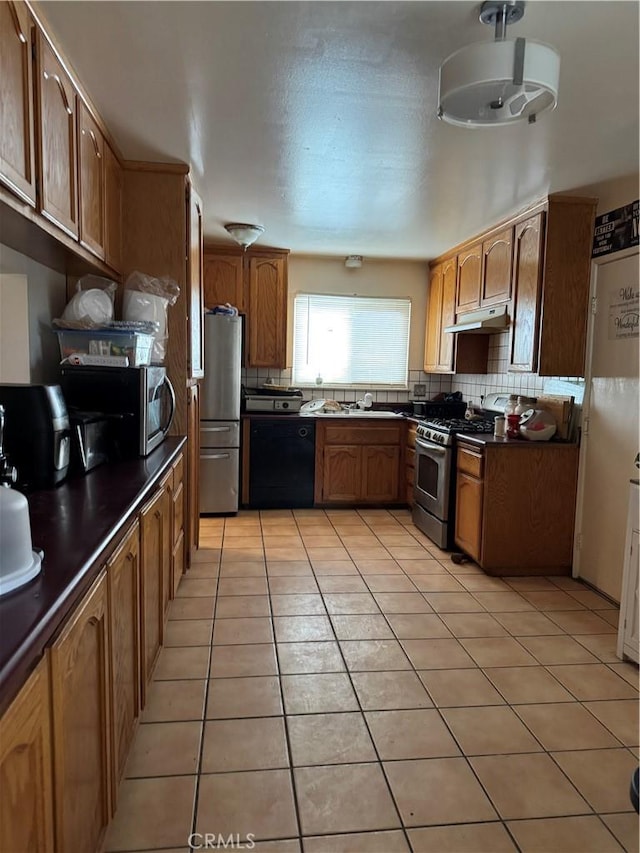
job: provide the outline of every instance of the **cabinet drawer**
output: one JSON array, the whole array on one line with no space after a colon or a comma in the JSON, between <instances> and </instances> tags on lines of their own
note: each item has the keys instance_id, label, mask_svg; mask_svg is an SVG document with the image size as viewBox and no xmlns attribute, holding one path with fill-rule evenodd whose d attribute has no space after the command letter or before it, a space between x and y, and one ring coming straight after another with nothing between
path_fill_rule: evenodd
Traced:
<instances>
[{"instance_id":1,"label":"cabinet drawer","mask_svg":"<svg viewBox=\"0 0 640 853\"><path fill-rule=\"evenodd\" d=\"M381 425L348 425L330 423L325 426L325 434L324 443L338 445L400 445L402 424L398 423Z\"/></svg>"},{"instance_id":2,"label":"cabinet drawer","mask_svg":"<svg viewBox=\"0 0 640 853\"><path fill-rule=\"evenodd\" d=\"M483 472L483 455L472 451L464 447L460 446L457 451L457 469L474 477L481 479Z\"/></svg>"}]
</instances>

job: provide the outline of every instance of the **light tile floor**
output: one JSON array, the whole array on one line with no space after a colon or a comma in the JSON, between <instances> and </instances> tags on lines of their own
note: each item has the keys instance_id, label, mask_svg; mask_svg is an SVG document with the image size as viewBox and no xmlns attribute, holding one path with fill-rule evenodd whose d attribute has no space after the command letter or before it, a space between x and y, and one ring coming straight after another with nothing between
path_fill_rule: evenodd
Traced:
<instances>
[{"instance_id":1,"label":"light tile floor","mask_svg":"<svg viewBox=\"0 0 640 853\"><path fill-rule=\"evenodd\" d=\"M569 578L490 578L471 562L457 566L414 527L407 510L303 510L241 513L232 519L202 519L200 549L171 606L165 641L122 783L117 812L106 837L105 851L187 851L191 832L196 848L219 838L255 836L257 851L321 853L420 851L546 851L550 853L638 850L638 821L629 801L629 781L638 761L638 668L615 658L618 611L604 598Z\"/></svg>"}]
</instances>

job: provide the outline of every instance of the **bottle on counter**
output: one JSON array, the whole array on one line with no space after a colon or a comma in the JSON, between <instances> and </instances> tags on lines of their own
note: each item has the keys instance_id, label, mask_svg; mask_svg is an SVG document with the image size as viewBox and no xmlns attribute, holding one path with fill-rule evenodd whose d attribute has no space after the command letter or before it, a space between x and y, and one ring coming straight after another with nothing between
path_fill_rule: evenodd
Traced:
<instances>
[{"instance_id":1,"label":"bottle on counter","mask_svg":"<svg viewBox=\"0 0 640 853\"><path fill-rule=\"evenodd\" d=\"M494 437L504 438L506 435L506 416L496 416L494 419Z\"/></svg>"},{"instance_id":2,"label":"bottle on counter","mask_svg":"<svg viewBox=\"0 0 640 853\"><path fill-rule=\"evenodd\" d=\"M537 401L537 398L530 397L524 396L517 396L517 402L515 408L515 414L522 415L526 411L534 407Z\"/></svg>"},{"instance_id":3,"label":"bottle on counter","mask_svg":"<svg viewBox=\"0 0 640 853\"><path fill-rule=\"evenodd\" d=\"M506 432L508 438L518 438L520 434L519 432L520 414L516 412L518 400L518 396L514 394L511 394L505 406Z\"/></svg>"}]
</instances>

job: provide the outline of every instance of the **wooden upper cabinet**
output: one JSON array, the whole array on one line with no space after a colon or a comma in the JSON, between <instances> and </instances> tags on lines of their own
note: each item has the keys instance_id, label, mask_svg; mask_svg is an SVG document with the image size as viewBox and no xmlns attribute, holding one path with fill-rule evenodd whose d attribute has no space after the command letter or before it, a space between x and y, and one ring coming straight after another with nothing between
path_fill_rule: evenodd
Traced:
<instances>
[{"instance_id":1,"label":"wooden upper cabinet","mask_svg":"<svg viewBox=\"0 0 640 853\"><path fill-rule=\"evenodd\" d=\"M537 367L541 291L542 283L543 240L544 214L540 213L516 225L514 241L513 294L512 317L509 350L509 371L534 372Z\"/></svg>"},{"instance_id":2,"label":"wooden upper cabinet","mask_svg":"<svg viewBox=\"0 0 640 853\"><path fill-rule=\"evenodd\" d=\"M38 29L37 34L36 66L38 117L38 156L41 186L39 203L41 214L73 237L78 238L78 211L76 137L76 93L73 83L43 34Z\"/></svg>"},{"instance_id":3,"label":"wooden upper cabinet","mask_svg":"<svg viewBox=\"0 0 640 853\"><path fill-rule=\"evenodd\" d=\"M105 255L104 245L105 235L105 202L104 141L102 133L86 106L78 96L77 101L78 150L79 160L78 174L79 184L79 236L81 244L103 259Z\"/></svg>"},{"instance_id":4,"label":"wooden upper cabinet","mask_svg":"<svg viewBox=\"0 0 640 853\"><path fill-rule=\"evenodd\" d=\"M35 172L32 55L32 21L27 7L22 0L0 3L0 129L0 182L27 203L35 207L36 201L36 181Z\"/></svg>"},{"instance_id":5,"label":"wooden upper cabinet","mask_svg":"<svg viewBox=\"0 0 640 853\"><path fill-rule=\"evenodd\" d=\"M0 840L0 850L21 853L50 853L54 848L52 764L52 749L50 725L50 693L48 659L46 655L29 678L0 721Z\"/></svg>"},{"instance_id":6,"label":"wooden upper cabinet","mask_svg":"<svg viewBox=\"0 0 640 853\"><path fill-rule=\"evenodd\" d=\"M442 266L442 299L438 358L437 365L439 372L454 372L454 349L455 335L444 331L449 326L453 325L455 321L457 268L457 259L453 258L444 262Z\"/></svg>"},{"instance_id":7,"label":"wooden upper cabinet","mask_svg":"<svg viewBox=\"0 0 640 853\"><path fill-rule=\"evenodd\" d=\"M187 365L188 379L193 380L204 377L204 356L203 313L203 218L202 203L199 197L192 187L188 186L187 208L188 216L188 236L189 242L187 284L188 290L188 314Z\"/></svg>"},{"instance_id":8,"label":"wooden upper cabinet","mask_svg":"<svg viewBox=\"0 0 640 853\"><path fill-rule=\"evenodd\" d=\"M443 287L442 276L443 267L441 264L434 267L431 271L429 283L428 301L426 318L425 341L424 372L436 372L438 368L440 341L440 331Z\"/></svg>"},{"instance_id":9,"label":"wooden upper cabinet","mask_svg":"<svg viewBox=\"0 0 640 853\"><path fill-rule=\"evenodd\" d=\"M117 271L121 271L122 267L122 205L123 183L123 170L118 160L106 141L104 147L104 195L105 199L104 228L104 258L107 264Z\"/></svg>"},{"instance_id":10,"label":"wooden upper cabinet","mask_svg":"<svg viewBox=\"0 0 640 853\"><path fill-rule=\"evenodd\" d=\"M244 293L243 255L224 255L205 251L204 258L204 304L206 308L212 308L220 304L228 303L238 308L239 312L243 313L246 309Z\"/></svg>"},{"instance_id":11,"label":"wooden upper cabinet","mask_svg":"<svg viewBox=\"0 0 640 853\"><path fill-rule=\"evenodd\" d=\"M479 308L481 295L481 284L483 265L483 244L479 242L458 255L456 312L461 313Z\"/></svg>"},{"instance_id":12,"label":"wooden upper cabinet","mask_svg":"<svg viewBox=\"0 0 640 853\"><path fill-rule=\"evenodd\" d=\"M286 363L287 272L287 257L260 257L252 256L249 262L248 348L247 367L285 367Z\"/></svg>"},{"instance_id":13,"label":"wooden upper cabinet","mask_svg":"<svg viewBox=\"0 0 640 853\"><path fill-rule=\"evenodd\" d=\"M110 655L112 678L112 798L115 805L119 780L121 779L140 710L140 632L139 609L140 573L140 530L137 522L107 564L108 593L110 625Z\"/></svg>"},{"instance_id":14,"label":"wooden upper cabinet","mask_svg":"<svg viewBox=\"0 0 640 853\"><path fill-rule=\"evenodd\" d=\"M103 833L110 819L110 707L109 638L106 574L104 570L70 619L51 648L51 665L54 744L55 814L56 851L94 851L99 849Z\"/></svg>"},{"instance_id":15,"label":"wooden upper cabinet","mask_svg":"<svg viewBox=\"0 0 640 853\"><path fill-rule=\"evenodd\" d=\"M483 268L481 298L481 306L486 307L508 301L511 295L513 243L513 228L508 228L494 235L483 243Z\"/></svg>"}]
</instances>

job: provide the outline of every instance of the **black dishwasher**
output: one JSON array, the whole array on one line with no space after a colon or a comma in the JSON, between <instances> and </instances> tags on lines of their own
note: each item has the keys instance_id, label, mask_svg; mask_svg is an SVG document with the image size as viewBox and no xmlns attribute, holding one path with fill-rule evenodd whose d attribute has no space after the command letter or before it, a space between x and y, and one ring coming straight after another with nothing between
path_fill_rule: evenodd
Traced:
<instances>
[{"instance_id":1,"label":"black dishwasher","mask_svg":"<svg viewBox=\"0 0 640 853\"><path fill-rule=\"evenodd\" d=\"M250 436L249 505L253 508L301 508L313 506L314 498L315 451L315 424L312 419L305 421L297 419L289 421L284 414L280 420L277 416L269 419L251 419Z\"/></svg>"}]
</instances>

